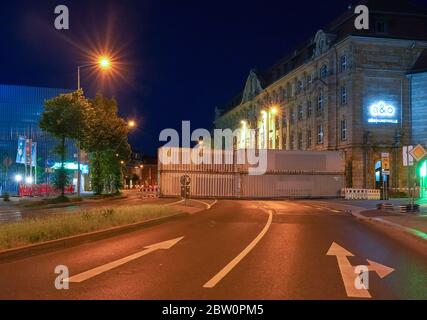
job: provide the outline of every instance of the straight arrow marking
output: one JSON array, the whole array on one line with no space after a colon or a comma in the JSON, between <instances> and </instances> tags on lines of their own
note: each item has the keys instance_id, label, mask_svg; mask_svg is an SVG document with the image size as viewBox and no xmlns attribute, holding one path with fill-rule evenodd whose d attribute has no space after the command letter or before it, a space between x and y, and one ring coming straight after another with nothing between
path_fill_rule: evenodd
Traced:
<instances>
[{"instance_id":1,"label":"straight arrow marking","mask_svg":"<svg viewBox=\"0 0 427 320\"><path fill-rule=\"evenodd\" d=\"M202 287L207 288L214 288L228 273L232 271L233 268L237 266L240 261L246 257L254 248L265 235L269 229L272 223L273 216L273 212L270 210L268 210L269 217L267 222L265 226L261 232L245 249L226 266L217 274Z\"/></svg>"},{"instance_id":2,"label":"straight arrow marking","mask_svg":"<svg viewBox=\"0 0 427 320\"><path fill-rule=\"evenodd\" d=\"M360 289L360 290L355 287L355 282L356 276L354 267L350 263L348 259L349 256L354 256L353 254L345 249L334 242L331 246L327 254L329 256L336 256L338 264L347 295L348 297L357 298L371 298L369 291L365 289Z\"/></svg>"},{"instance_id":3,"label":"straight arrow marking","mask_svg":"<svg viewBox=\"0 0 427 320\"><path fill-rule=\"evenodd\" d=\"M169 249L175 245L185 237L178 238L159 243L145 247L145 250L142 251L129 256L125 257L95 268L76 275L64 280L64 282L75 283L80 283L87 280L92 278L107 271L111 270L155 251L160 250L165 250Z\"/></svg>"}]
</instances>

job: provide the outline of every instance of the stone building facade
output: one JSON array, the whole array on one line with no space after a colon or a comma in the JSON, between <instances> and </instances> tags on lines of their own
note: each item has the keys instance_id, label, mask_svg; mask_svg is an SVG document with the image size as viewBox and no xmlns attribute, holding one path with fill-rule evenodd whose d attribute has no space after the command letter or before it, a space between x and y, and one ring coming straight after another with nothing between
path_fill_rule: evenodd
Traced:
<instances>
[{"instance_id":1,"label":"stone building facade","mask_svg":"<svg viewBox=\"0 0 427 320\"><path fill-rule=\"evenodd\" d=\"M217 111L215 127L221 129L256 129L256 147L263 148L294 150L340 150L345 154L347 187L378 188L386 178L390 188L404 188L407 184L407 172L402 163L402 146L414 143L427 143L427 122L413 113L416 108L427 111L427 105L419 102L422 98L427 99L426 92L421 89L427 87L427 75L422 70L427 50L427 9L408 6L405 1L397 1L390 9L385 1L364 1L370 9L370 30L357 31L354 27L355 16L351 8L325 28L318 31L312 39L266 71L251 70L243 91L225 107ZM391 162L390 175L384 178L381 173L381 153L389 153ZM235 141L237 149L248 147L250 138L243 134ZM413 130L413 124L419 129Z\"/></svg>"}]
</instances>

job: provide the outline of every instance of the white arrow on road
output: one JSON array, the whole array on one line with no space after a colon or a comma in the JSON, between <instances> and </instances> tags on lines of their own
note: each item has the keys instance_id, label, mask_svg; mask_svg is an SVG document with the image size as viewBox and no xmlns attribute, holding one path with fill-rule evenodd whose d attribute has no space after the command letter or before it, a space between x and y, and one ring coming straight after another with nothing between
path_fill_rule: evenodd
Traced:
<instances>
[{"instance_id":1,"label":"white arrow on road","mask_svg":"<svg viewBox=\"0 0 427 320\"><path fill-rule=\"evenodd\" d=\"M328 256L336 256L346 292L348 297L357 298L372 298L368 290L369 289L357 289L355 285L356 275L354 267L349 263L348 257L354 256L352 253L340 246L334 242L331 246L327 253ZM369 265L368 267L369 271L373 271L377 273L380 278L382 279L394 271L394 269L372 261L367 260Z\"/></svg>"},{"instance_id":2,"label":"white arrow on road","mask_svg":"<svg viewBox=\"0 0 427 320\"><path fill-rule=\"evenodd\" d=\"M394 272L394 269L376 262L369 260L367 260L369 265L369 270L372 271L376 272L378 276L382 279L384 278L393 272Z\"/></svg>"},{"instance_id":3,"label":"white arrow on road","mask_svg":"<svg viewBox=\"0 0 427 320\"><path fill-rule=\"evenodd\" d=\"M143 251L134 254L120 259L81 273L64 280L64 282L75 283L80 283L87 280L92 278L107 271L111 270L122 265L146 255L152 252L159 250L166 250L171 248L185 237L178 238L162 242L145 247Z\"/></svg>"}]
</instances>

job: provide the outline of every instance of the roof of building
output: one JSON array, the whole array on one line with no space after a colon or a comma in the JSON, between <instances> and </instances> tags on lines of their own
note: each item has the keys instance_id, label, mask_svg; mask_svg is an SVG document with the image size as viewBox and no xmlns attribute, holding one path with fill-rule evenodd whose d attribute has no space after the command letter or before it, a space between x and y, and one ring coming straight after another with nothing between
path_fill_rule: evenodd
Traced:
<instances>
[{"instance_id":1,"label":"roof of building","mask_svg":"<svg viewBox=\"0 0 427 320\"><path fill-rule=\"evenodd\" d=\"M413 68L412 68L410 73L414 73L427 72L427 49L424 49L424 50L419 57Z\"/></svg>"},{"instance_id":2,"label":"roof of building","mask_svg":"<svg viewBox=\"0 0 427 320\"><path fill-rule=\"evenodd\" d=\"M356 36L419 40L427 40L427 7L412 3L410 0L360 0L354 2L354 5L349 6L347 10L322 29L325 33L335 35L331 45L342 40L351 35ZM295 50L281 59L270 68L265 70L255 70L263 88L267 87L284 76L310 60L313 56L313 52L315 45L313 37L296 47ZM358 5L366 5L370 11L370 23L371 29L357 31L354 26L354 8ZM242 103L243 91L221 108L221 116ZM382 33L378 32L375 25L377 21L386 21L388 26L387 31ZM424 55L419 63L421 66L426 65Z\"/></svg>"}]
</instances>

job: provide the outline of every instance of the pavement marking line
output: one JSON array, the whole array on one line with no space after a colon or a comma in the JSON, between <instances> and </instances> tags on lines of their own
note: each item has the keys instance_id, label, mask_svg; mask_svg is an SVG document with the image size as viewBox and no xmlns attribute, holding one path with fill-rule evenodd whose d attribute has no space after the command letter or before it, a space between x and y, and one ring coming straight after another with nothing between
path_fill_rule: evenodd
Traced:
<instances>
[{"instance_id":1,"label":"pavement marking line","mask_svg":"<svg viewBox=\"0 0 427 320\"><path fill-rule=\"evenodd\" d=\"M184 199L171 203L166 204L166 206L171 206L181 203L185 201L185 199Z\"/></svg>"},{"instance_id":2,"label":"pavement marking line","mask_svg":"<svg viewBox=\"0 0 427 320\"><path fill-rule=\"evenodd\" d=\"M165 250L169 249L175 245L185 237L178 238L162 242L145 247L145 250L117 260L84 272L76 275L64 280L64 282L75 283L80 283L87 280L92 278L105 272L111 270L129 262L139 258L157 250Z\"/></svg>"},{"instance_id":3,"label":"pavement marking line","mask_svg":"<svg viewBox=\"0 0 427 320\"><path fill-rule=\"evenodd\" d=\"M203 288L214 288L226 275L232 271L232 269L236 267L240 261L244 259L255 247L265 235L268 231L272 223L273 215L273 210L268 210L269 217L267 222L265 226L261 232L246 248L218 273L211 279L207 283L203 285Z\"/></svg>"},{"instance_id":4,"label":"pavement marking line","mask_svg":"<svg viewBox=\"0 0 427 320\"><path fill-rule=\"evenodd\" d=\"M207 206L207 210L211 209L218 201L219 200L216 200L211 204L208 203L203 201L194 199L189 199L195 202L197 202L203 204Z\"/></svg>"},{"instance_id":5,"label":"pavement marking line","mask_svg":"<svg viewBox=\"0 0 427 320\"><path fill-rule=\"evenodd\" d=\"M357 289L355 286L355 278L356 280L355 268L349 263L348 257L354 256L353 254L345 249L334 242L331 246L327 253L328 256L336 256L338 264L342 278L345 288L347 296L353 298L372 298L372 297L367 289Z\"/></svg>"}]
</instances>

